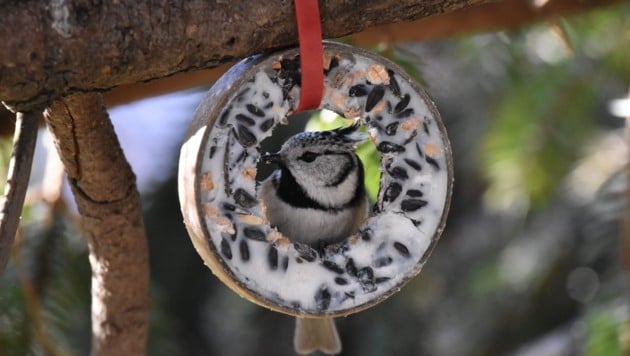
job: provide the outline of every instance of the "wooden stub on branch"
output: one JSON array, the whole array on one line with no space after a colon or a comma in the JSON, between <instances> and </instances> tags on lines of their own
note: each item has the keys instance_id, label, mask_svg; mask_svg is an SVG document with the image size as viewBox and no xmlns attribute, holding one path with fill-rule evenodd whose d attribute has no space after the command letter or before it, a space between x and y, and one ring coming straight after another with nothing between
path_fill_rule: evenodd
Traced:
<instances>
[{"instance_id":1,"label":"wooden stub on branch","mask_svg":"<svg viewBox=\"0 0 630 356\"><path fill-rule=\"evenodd\" d=\"M93 355L145 355L148 321L148 292L149 278L147 245L139 196L135 181L135 176L126 160L106 111L100 93L70 95L53 102L45 112L45 117L61 159L64 164L77 205L82 218L82 226L89 246L92 271L92 303Z\"/></svg>"}]
</instances>

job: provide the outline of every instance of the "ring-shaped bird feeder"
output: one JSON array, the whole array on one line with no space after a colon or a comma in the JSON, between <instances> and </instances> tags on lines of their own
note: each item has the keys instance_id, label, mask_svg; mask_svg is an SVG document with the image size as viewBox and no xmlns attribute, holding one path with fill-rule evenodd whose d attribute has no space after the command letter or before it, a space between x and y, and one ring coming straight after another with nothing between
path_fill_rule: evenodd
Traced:
<instances>
[{"instance_id":1,"label":"ring-shaped bird feeder","mask_svg":"<svg viewBox=\"0 0 630 356\"><path fill-rule=\"evenodd\" d=\"M452 157L446 132L433 102L419 85L394 63L370 52L344 44L324 42L324 93L320 108L330 110L366 125L380 156L381 179L378 197L370 215L356 234L320 250L290 241L267 222L264 204L257 198L256 167L260 157L260 142L271 134L276 125L286 123L297 104L300 94L300 64L298 48L270 54L252 56L235 65L214 84L197 109L181 151L179 174L179 190L182 212L192 242L205 263L220 280L240 295L253 302L276 311L303 317L345 316L377 304L393 294L420 271L437 242L444 227L452 190Z\"/></svg>"}]
</instances>

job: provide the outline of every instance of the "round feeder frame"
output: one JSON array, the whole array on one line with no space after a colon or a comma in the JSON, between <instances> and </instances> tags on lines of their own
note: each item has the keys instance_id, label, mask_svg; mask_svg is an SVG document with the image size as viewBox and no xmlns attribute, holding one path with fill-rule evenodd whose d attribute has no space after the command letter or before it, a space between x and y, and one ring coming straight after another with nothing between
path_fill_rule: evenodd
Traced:
<instances>
[{"instance_id":1,"label":"round feeder frame","mask_svg":"<svg viewBox=\"0 0 630 356\"><path fill-rule=\"evenodd\" d=\"M276 125L286 123L299 101L301 79L298 48L290 49L275 53L252 56L238 63L222 76L209 91L196 111L181 152L179 174L180 203L190 237L198 253L218 278L241 296L273 310L301 317L326 317L347 315L370 307L392 295L420 271L437 242L444 227L452 191L452 162L450 145L437 109L424 90L395 64L373 53L344 44L324 42L324 93L320 108L330 110L365 125L380 155L380 189L372 212L356 234L318 251L310 246L292 242L268 224L263 203L256 196L256 166L260 156L260 142L271 134Z\"/></svg>"}]
</instances>

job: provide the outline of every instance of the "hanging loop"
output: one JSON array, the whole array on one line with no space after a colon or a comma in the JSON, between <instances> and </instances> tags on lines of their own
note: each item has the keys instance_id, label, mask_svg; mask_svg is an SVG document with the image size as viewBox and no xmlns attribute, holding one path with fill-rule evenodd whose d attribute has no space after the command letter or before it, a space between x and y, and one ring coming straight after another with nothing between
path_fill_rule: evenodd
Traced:
<instances>
[{"instance_id":1,"label":"hanging loop","mask_svg":"<svg viewBox=\"0 0 630 356\"><path fill-rule=\"evenodd\" d=\"M294 112L317 109L321 103L323 92L323 52L321 22L319 10L318 0L294 0L295 5L299 40L300 63L301 69L301 90L298 107Z\"/></svg>"}]
</instances>

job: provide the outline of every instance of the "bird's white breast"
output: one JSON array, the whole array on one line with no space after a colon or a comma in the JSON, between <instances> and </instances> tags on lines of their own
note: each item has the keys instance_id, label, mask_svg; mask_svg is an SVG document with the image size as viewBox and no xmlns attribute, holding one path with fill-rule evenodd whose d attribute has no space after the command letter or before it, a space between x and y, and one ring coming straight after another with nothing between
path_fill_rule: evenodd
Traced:
<instances>
[{"instance_id":1,"label":"bird's white breast","mask_svg":"<svg viewBox=\"0 0 630 356\"><path fill-rule=\"evenodd\" d=\"M259 196L265 201L267 217L271 225L277 227L279 231L293 241L311 244L321 240L338 241L354 233L365 217L367 204L360 204L360 206L336 211L327 211L310 208L296 208L279 199L270 178L261 185Z\"/></svg>"}]
</instances>

